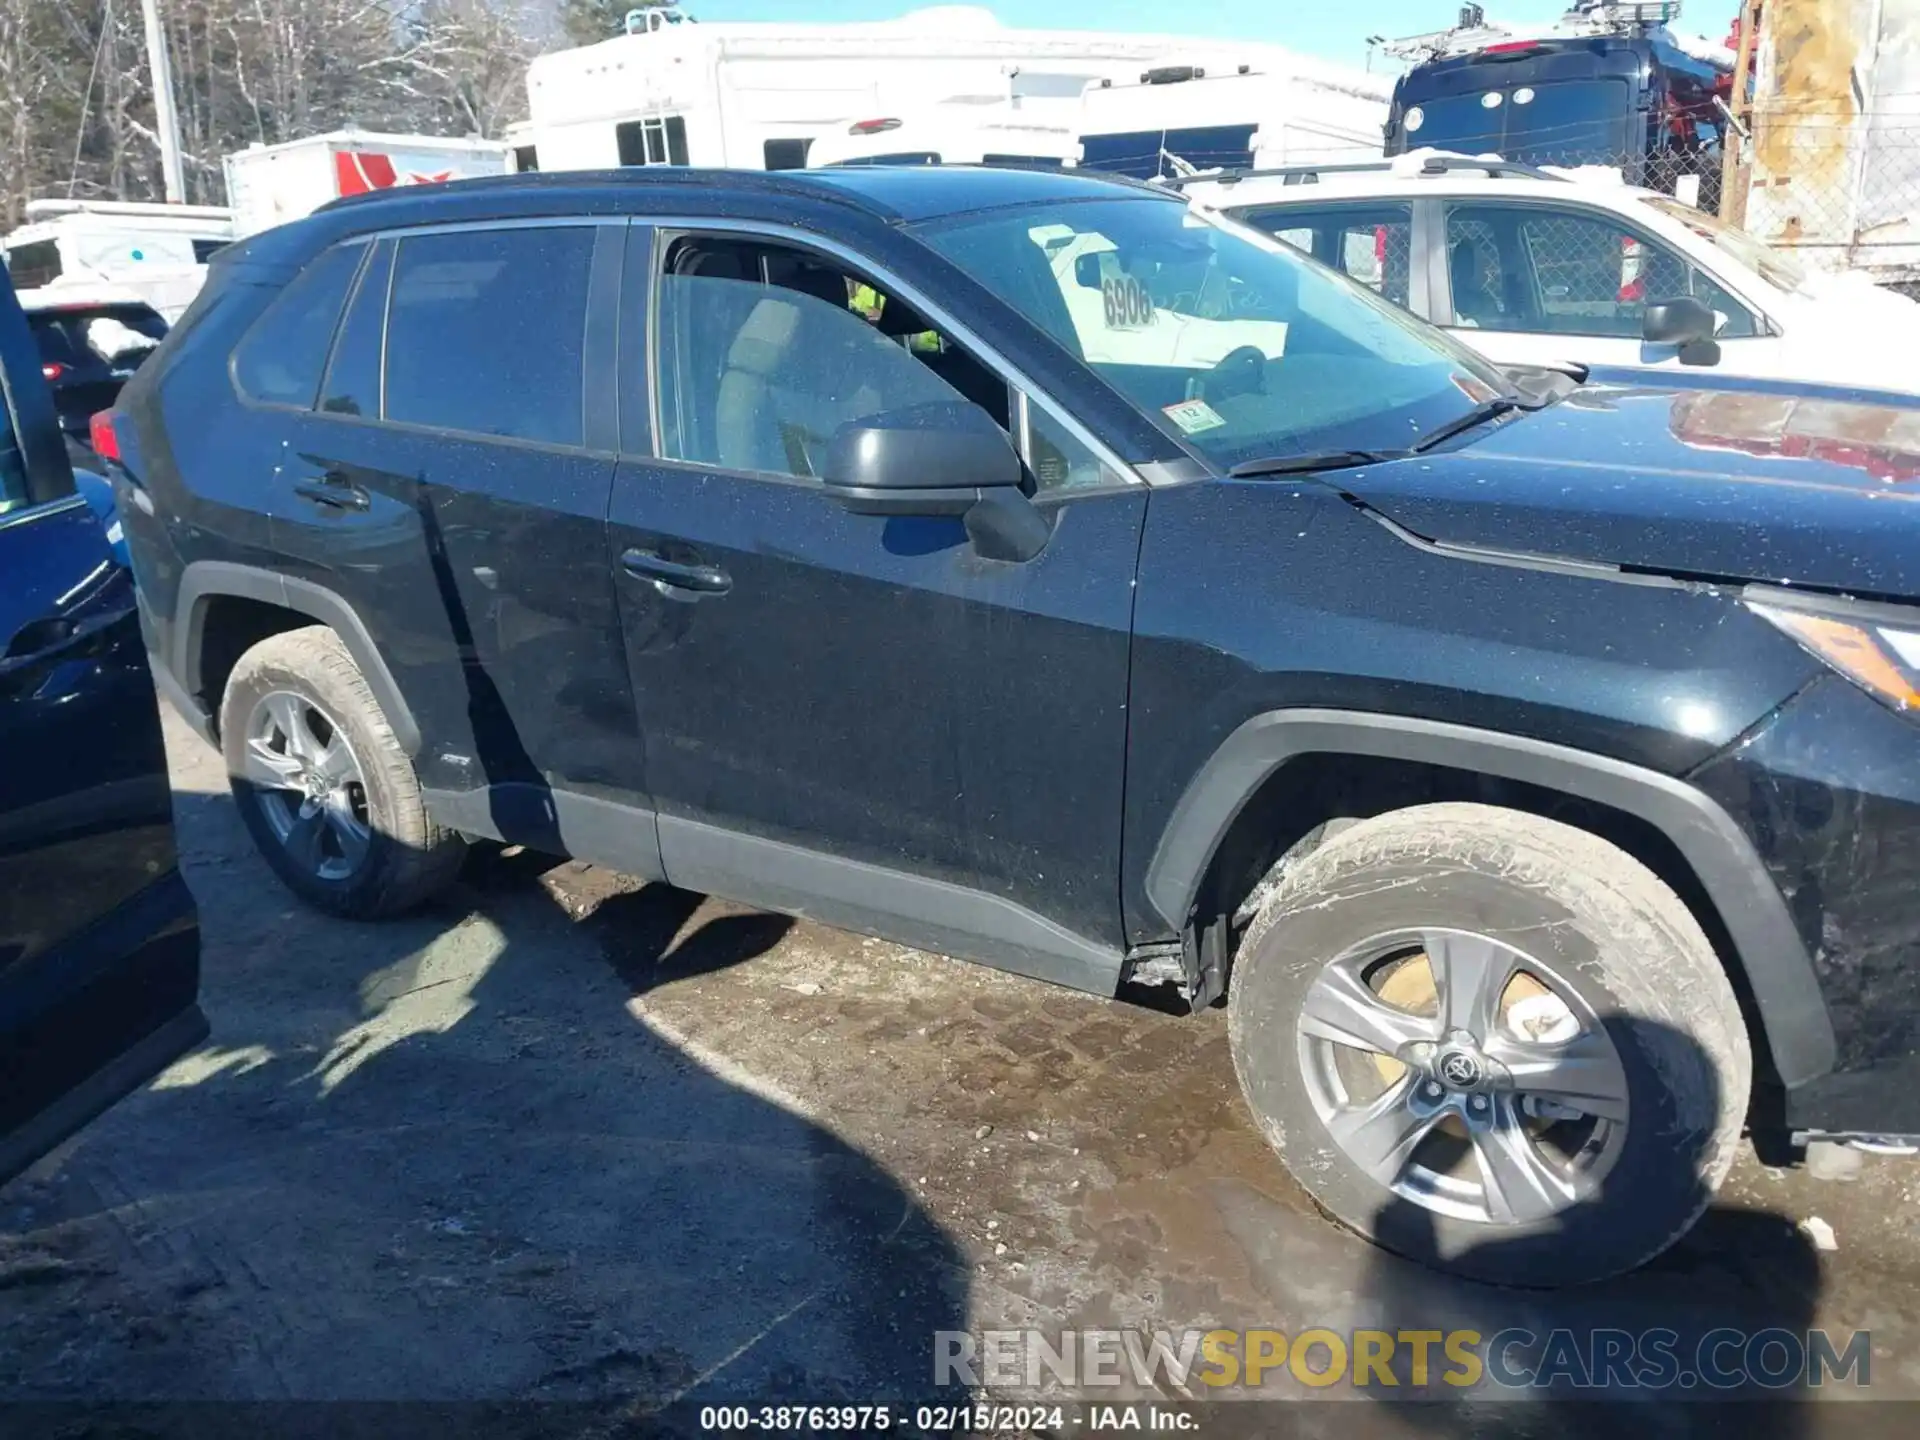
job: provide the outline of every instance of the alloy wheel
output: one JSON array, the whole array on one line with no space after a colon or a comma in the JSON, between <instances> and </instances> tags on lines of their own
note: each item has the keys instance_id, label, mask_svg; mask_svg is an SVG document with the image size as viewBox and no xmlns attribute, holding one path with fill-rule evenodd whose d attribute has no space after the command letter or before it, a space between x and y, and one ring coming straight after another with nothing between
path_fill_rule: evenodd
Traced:
<instances>
[{"instance_id":1,"label":"alloy wheel","mask_svg":"<svg viewBox=\"0 0 1920 1440\"><path fill-rule=\"evenodd\" d=\"M1310 987L1296 1021L1298 1059L1314 1110L1345 1157L1401 1199L1438 1214L1500 1226L1534 1225L1593 1197L1624 1145L1629 1117L1628 1078L1613 1040L1580 993L1540 959L1487 936L1455 929L1378 935L1324 965Z\"/></svg>"},{"instance_id":2,"label":"alloy wheel","mask_svg":"<svg viewBox=\"0 0 1920 1440\"><path fill-rule=\"evenodd\" d=\"M309 698L291 691L273 691L257 701L247 727L242 774L264 819L292 862L315 877L327 881L349 880L366 860L372 837L363 771L340 723Z\"/></svg>"}]
</instances>

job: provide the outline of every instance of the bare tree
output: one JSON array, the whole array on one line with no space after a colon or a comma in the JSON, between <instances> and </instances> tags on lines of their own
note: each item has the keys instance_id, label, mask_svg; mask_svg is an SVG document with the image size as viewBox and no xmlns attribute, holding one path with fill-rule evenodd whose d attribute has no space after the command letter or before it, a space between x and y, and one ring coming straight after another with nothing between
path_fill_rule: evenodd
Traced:
<instances>
[{"instance_id":1,"label":"bare tree","mask_svg":"<svg viewBox=\"0 0 1920 1440\"><path fill-rule=\"evenodd\" d=\"M552 4L525 0L160 0L172 64L190 200L216 203L223 198L222 156L250 144L279 142L350 125L373 130L495 136L525 111L525 68L539 35L553 30ZM152 91L137 0L0 0L0 227L16 223L26 200L39 194L152 198L161 193Z\"/></svg>"}]
</instances>

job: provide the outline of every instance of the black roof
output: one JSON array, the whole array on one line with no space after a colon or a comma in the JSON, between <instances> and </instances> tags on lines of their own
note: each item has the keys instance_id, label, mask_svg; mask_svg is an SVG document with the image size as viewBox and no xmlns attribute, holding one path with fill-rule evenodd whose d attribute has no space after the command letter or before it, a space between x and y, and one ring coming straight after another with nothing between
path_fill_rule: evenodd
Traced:
<instances>
[{"instance_id":1,"label":"black roof","mask_svg":"<svg viewBox=\"0 0 1920 1440\"><path fill-rule=\"evenodd\" d=\"M771 172L748 170L656 166L594 171L550 171L453 181L431 187L400 187L337 200L321 208L324 213L391 205L432 203L433 199L493 194L590 195L603 202L616 197L631 203L645 197L676 205L687 190L704 191L709 203L722 198L783 197L845 204L890 222L913 223L958 213L1049 201L1113 198L1128 193L1178 199L1142 183L1092 172L1004 169L968 166L853 166Z\"/></svg>"}]
</instances>

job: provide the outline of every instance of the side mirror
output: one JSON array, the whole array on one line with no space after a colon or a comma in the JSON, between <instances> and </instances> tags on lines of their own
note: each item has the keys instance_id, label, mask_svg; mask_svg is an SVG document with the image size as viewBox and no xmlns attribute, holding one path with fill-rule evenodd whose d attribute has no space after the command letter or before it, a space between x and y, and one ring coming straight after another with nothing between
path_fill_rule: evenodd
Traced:
<instances>
[{"instance_id":1,"label":"side mirror","mask_svg":"<svg viewBox=\"0 0 1920 1440\"><path fill-rule=\"evenodd\" d=\"M1017 492L1024 476L1021 463L1006 434L982 409L964 402L935 402L882 413L840 426L830 442L823 479L827 489L852 513L876 515L964 515L988 494Z\"/></svg>"},{"instance_id":2,"label":"side mirror","mask_svg":"<svg viewBox=\"0 0 1920 1440\"><path fill-rule=\"evenodd\" d=\"M1697 297L1683 296L1647 304L1643 317L1643 339L1649 344L1677 346L1679 363L1691 366L1710 366L1721 360L1721 350L1714 336L1718 321L1712 309Z\"/></svg>"},{"instance_id":3,"label":"side mirror","mask_svg":"<svg viewBox=\"0 0 1920 1440\"><path fill-rule=\"evenodd\" d=\"M1643 338L1647 343L1662 345L1685 345L1695 342L1712 340L1716 326L1716 318L1713 311L1702 301L1690 295L1646 304L1643 317Z\"/></svg>"}]
</instances>

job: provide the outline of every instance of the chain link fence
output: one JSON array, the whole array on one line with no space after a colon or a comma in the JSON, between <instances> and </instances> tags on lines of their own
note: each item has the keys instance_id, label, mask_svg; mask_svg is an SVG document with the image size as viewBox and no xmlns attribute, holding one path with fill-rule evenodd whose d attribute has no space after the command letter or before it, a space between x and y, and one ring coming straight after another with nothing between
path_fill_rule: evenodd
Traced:
<instances>
[{"instance_id":1,"label":"chain link fence","mask_svg":"<svg viewBox=\"0 0 1920 1440\"><path fill-rule=\"evenodd\" d=\"M1669 194L1741 229L1810 271L1852 271L1920 297L1920 114L1841 119L1826 115L1767 115L1757 116L1747 139L1729 132L1727 147L1661 150L1600 163L1591 157L1534 157L1539 164L1594 166L1619 173L1626 181Z\"/></svg>"}]
</instances>

